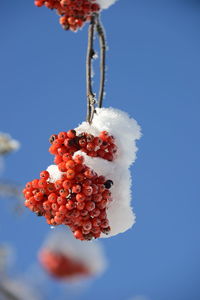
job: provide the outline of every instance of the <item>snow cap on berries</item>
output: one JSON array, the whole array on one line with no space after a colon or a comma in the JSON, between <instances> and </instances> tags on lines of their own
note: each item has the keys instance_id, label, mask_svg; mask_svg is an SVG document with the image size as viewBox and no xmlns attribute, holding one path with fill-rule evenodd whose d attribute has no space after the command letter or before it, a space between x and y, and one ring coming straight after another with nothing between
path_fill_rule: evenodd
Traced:
<instances>
[{"instance_id":1,"label":"snow cap on berries","mask_svg":"<svg viewBox=\"0 0 200 300\"><path fill-rule=\"evenodd\" d=\"M42 247L39 252L39 257L41 252L45 249L54 253L59 253L65 256L73 261L82 263L85 268L88 272L85 277L97 276L102 274L105 270L107 266L107 261L105 255L104 250L101 244L97 241L92 241L90 244L86 241L81 241L74 239L72 235L70 234L68 230L56 229L51 232L47 237ZM81 276L77 273L72 275L72 277L67 279L75 280L79 280Z\"/></svg>"},{"instance_id":2,"label":"snow cap on berries","mask_svg":"<svg viewBox=\"0 0 200 300\"><path fill-rule=\"evenodd\" d=\"M116 2L118 0L96 0L96 3L98 3L101 9L107 9L108 8Z\"/></svg>"},{"instance_id":3,"label":"snow cap on berries","mask_svg":"<svg viewBox=\"0 0 200 300\"><path fill-rule=\"evenodd\" d=\"M100 108L102 109L97 109L91 126L87 122L83 122L75 131L80 132L85 131L97 136L104 129L114 136L117 147L117 155L114 161L110 162L97 157L92 158L87 156L85 153L78 153L83 155L85 159L85 163L97 173L111 179L114 183L110 190L112 194L112 200L107 209L107 216L111 230L108 235L101 234L101 237L110 237L128 230L135 222L135 216L132 210L131 203L131 176L129 168L131 164L135 161L137 149L136 142L141 136L141 131L140 127L135 120L129 117L127 113L113 108Z\"/></svg>"}]
</instances>

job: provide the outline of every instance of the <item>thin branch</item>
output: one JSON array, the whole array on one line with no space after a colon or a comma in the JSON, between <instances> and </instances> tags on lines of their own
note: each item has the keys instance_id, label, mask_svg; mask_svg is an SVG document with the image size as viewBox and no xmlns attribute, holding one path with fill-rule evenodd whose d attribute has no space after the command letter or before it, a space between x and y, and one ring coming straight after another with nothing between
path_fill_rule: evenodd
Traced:
<instances>
[{"instance_id":1,"label":"thin branch","mask_svg":"<svg viewBox=\"0 0 200 300\"><path fill-rule=\"evenodd\" d=\"M97 15L96 18L96 29L99 37L100 47L100 54L101 52L100 61L100 86L98 98L98 107L101 108L103 103L104 94L105 86L105 75L106 57L106 43L105 32L100 20L99 15Z\"/></svg>"},{"instance_id":2,"label":"thin branch","mask_svg":"<svg viewBox=\"0 0 200 300\"><path fill-rule=\"evenodd\" d=\"M0 285L0 295L1 295L6 298L2 298L8 300L19 300L21 299L14 295L14 294L4 287L5 286Z\"/></svg>"},{"instance_id":3,"label":"thin branch","mask_svg":"<svg viewBox=\"0 0 200 300\"><path fill-rule=\"evenodd\" d=\"M95 16L92 16L88 31L88 46L87 50L86 69L86 77L87 97L87 122L89 122L91 124L95 108L95 96L92 90L92 60L94 56L95 52L93 46L94 42L95 22Z\"/></svg>"}]
</instances>

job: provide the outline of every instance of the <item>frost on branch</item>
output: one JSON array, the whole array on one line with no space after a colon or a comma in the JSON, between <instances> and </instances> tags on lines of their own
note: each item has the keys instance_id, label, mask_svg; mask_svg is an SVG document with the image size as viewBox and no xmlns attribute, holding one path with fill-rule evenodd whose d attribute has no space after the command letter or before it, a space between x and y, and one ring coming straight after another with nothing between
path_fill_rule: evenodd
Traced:
<instances>
[{"instance_id":1,"label":"frost on branch","mask_svg":"<svg viewBox=\"0 0 200 300\"><path fill-rule=\"evenodd\" d=\"M118 0L96 0L96 1L99 5L101 9L107 9L108 8L116 2Z\"/></svg>"},{"instance_id":2,"label":"frost on branch","mask_svg":"<svg viewBox=\"0 0 200 300\"><path fill-rule=\"evenodd\" d=\"M73 238L68 232L63 230L53 231L49 235L44 244L39 252L39 259L41 264L48 274L58 279L68 281L78 281L84 278L88 278L96 276L101 274L105 270L106 266L106 261L103 249L99 242L93 242L89 244L86 242L81 242Z\"/></svg>"},{"instance_id":3,"label":"frost on branch","mask_svg":"<svg viewBox=\"0 0 200 300\"><path fill-rule=\"evenodd\" d=\"M25 205L39 216L43 216L47 219L47 223L51 225L57 225L61 224L69 226L75 237L81 240L89 240L96 238L108 236L109 237L125 231L131 227L135 221L135 217L132 211L131 204L131 178L129 168L131 164L135 161L137 148L135 143L140 137L140 128L135 120L131 119L126 113L112 108L97 109L91 126L88 122L84 122L75 130L71 130L67 132L61 132L57 135L52 135L50 139L51 145L49 149L50 153L55 155L55 165L48 166L47 170L40 173L41 179L36 179L31 182L27 183L24 193L26 200Z\"/></svg>"}]
</instances>

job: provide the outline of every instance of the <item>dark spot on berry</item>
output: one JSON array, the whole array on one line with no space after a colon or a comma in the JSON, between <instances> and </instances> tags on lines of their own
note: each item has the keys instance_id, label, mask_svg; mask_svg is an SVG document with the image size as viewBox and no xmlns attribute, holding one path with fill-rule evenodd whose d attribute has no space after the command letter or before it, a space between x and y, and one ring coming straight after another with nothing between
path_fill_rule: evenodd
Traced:
<instances>
[{"instance_id":1,"label":"dark spot on berry","mask_svg":"<svg viewBox=\"0 0 200 300\"><path fill-rule=\"evenodd\" d=\"M51 135L49 139L49 142L52 144L54 141L55 139L56 141L57 137L56 135Z\"/></svg>"},{"instance_id":2,"label":"dark spot on berry","mask_svg":"<svg viewBox=\"0 0 200 300\"><path fill-rule=\"evenodd\" d=\"M108 227L106 228L102 228L101 230L104 234L108 235L111 229L112 228Z\"/></svg>"},{"instance_id":3,"label":"dark spot on berry","mask_svg":"<svg viewBox=\"0 0 200 300\"><path fill-rule=\"evenodd\" d=\"M104 184L104 185L106 189L110 189L113 184L113 181L111 180L107 180Z\"/></svg>"}]
</instances>

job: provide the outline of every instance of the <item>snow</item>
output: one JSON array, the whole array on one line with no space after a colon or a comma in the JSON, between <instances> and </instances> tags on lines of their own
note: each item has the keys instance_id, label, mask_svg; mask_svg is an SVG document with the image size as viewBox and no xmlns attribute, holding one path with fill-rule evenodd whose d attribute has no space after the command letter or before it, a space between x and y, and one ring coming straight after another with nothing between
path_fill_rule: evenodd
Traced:
<instances>
[{"instance_id":1,"label":"snow","mask_svg":"<svg viewBox=\"0 0 200 300\"><path fill-rule=\"evenodd\" d=\"M100 5L101 9L107 9L108 8L116 2L116 0L96 0L96 4L97 3Z\"/></svg>"},{"instance_id":2,"label":"snow","mask_svg":"<svg viewBox=\"0 0 200 300\"><path fill-rule=\"evenodd\" d=\"M118 148L117 155L114 161L110 162L100 158L93 158L78 150L74 155L80 154L84 156L86 165L94 170L99 176L102 175L109 179L111 179L114 183L110 190L112 194L112 201L107 209L107 214L111 230L110 235L101 234L101 237L110 237L126 231L127 230L132 227L135 222L135 215L132 210L131 203L131 174L129 168L135 162L137 149L136 142L141 136L141 131L140 127L134 119L130 118L128 114L117 109L111 108L97 108L93 120L92 125L86 122L84 122L75 129L77 133L86 132L90 133L96 136L98 136L100 132L105 130L115 137L115 142ZM48 170L50 174L50 181L53 182L60 178L62 173L59 171L57 166L53 165L48 167Z\"/></svg>"},{"instance_id":3,"label":"snow","mask_svg":"<svg viewBox=\"0 0 200 300\"><path fill-rule=\"evenodd\" d=\"M104 250L101 245L99 241L93 241L89 243L86 241L80 241L76 239L72 236L68 230L64 229L59 229L51 232L46 239L43 246L42 245L41 251L44 249L60 253L80 262L84 264L90 272L90 274L94 276L102 274L106 270L107 262L105 257Z\"/></svg>"},{"instance_id":4,"label":"snow","mask_svg":"<svg viewBox=\"0 0 200 300\"><path fill-rule=\"evenodd\" d=\"M0 155L6 154L14 150L18 150L20 146L20 143L16 140L12 139L10 135L9 134L1 133L0 131Z\"/></svg>"}]
</instances>

